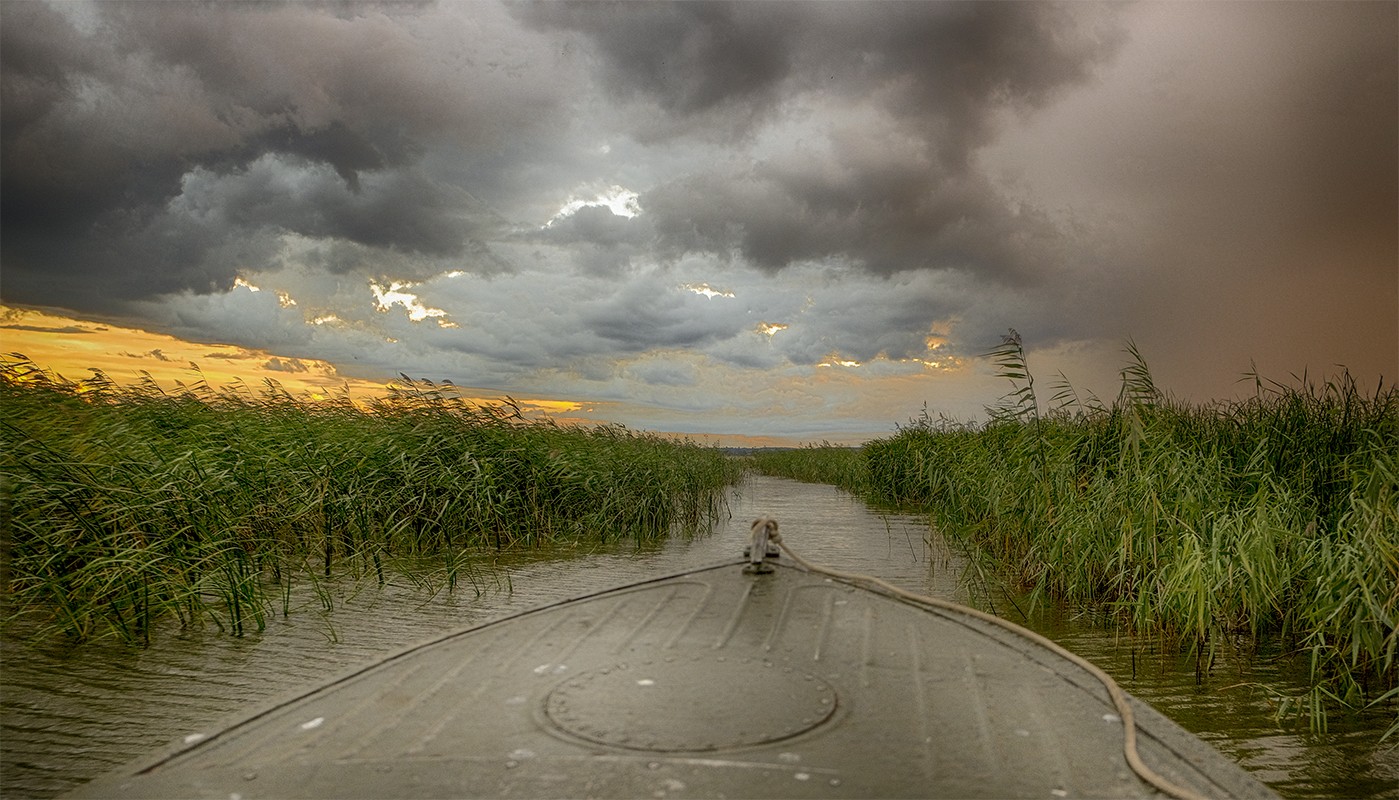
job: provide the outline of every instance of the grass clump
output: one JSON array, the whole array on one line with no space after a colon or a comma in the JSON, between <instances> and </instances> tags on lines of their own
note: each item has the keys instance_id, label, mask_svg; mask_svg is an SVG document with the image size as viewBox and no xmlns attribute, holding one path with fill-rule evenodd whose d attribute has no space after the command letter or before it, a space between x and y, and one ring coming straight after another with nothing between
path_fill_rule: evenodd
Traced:
<instances>
[{"instance_id":1,"label":"grass clump","mask_svg":"<svg viewBox=\"0 0 1399 800\"><path fill-rule=\"evenodd\" d=\"M577 428L526 419L513 402L481 407L456 396L454 386L407 380L364 410L343 397L325 401L300 401L272 382L258 394L240 386L215 391L201 381L167 394L152 380L121 388L97 372L90 380L70 383L15 355L0 364L0 553L8 621L26 620L32 636L60 635L76 639L115 635L129 641L147 641L156 621L173 617L186 625L208 620L236 634L263 626L273 602L295 576L330 576L333 569L383 578L387 564L423 564L425 555L455 565L464 549L531 547L555 541L661 537L675 529L699 530L721 513L726 486L740 478L740 467L717 450L618 427Z\"/></svg>"}]
</instances>

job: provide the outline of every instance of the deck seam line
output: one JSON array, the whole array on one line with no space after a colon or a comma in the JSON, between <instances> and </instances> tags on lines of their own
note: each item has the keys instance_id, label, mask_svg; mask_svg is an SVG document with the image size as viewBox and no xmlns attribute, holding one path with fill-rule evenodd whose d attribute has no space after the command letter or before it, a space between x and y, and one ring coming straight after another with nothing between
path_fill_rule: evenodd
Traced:
<instances>
[{"instance_id":1,"label":"deck seam line","mask_svg":"<svg viewBox=\"0 0 1399 800\"><path fill-rule=\"evenodd\" d=\"M633 629L614 649L613 653L619 653L629 646L652 621L668 605L680 594L682 586L689 584L677 584L657 603L651 609Z\"/></svg>"},{"instance_id":2,"label":"deck seam line","mask_svg":"<svg viewBox=\"0 0 1399 800\"><path fill-rule=\"evenodd\" d=\"M734 611L725 629L711 649L720 649L726 646L740 624L750 598L754 584L750 582L745 585L744 590L739 598Z\"/></svg>"},{"instance_id":3,"label":"deck seam line","mask_svg":"<svg viewBox=\"0 0 1399 800\"><path fill-rule=\"evenodd\" d=\"M689 630L695 621L708 605L714 594L714 585L712 581L706 581L702 584L704 588L704 594L696 604L694 609L686 619L684 623L666 643L662 648L668 650L673 649Z\"/></svg>"}]
</instances>

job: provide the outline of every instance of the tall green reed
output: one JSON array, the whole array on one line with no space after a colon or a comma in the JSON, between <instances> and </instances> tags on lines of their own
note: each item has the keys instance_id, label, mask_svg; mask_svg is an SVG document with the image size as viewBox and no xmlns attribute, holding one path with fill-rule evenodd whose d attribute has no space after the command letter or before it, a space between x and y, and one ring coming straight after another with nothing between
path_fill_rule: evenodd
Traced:
<instances>
[{"instance_id":1,"label":"tall green reed","mask_svg":"<svg viewBox=\"0 0 1399 800\"><path fill-rule=\"evenodd\" d=\"M0 483L5 493L6 619L25 622L31 635L82 638L110 635L145 642L159 619L189 625L208 621L236 635L263 628L290 580L311 575L327 578L335 571L385 581L385 568L420 569L425 557L440 558L454 579L463 549L534 547L561 540L647 539L707 526L722 512L725 487L739 478L742 467L715 449L617 427L577 428L526 419L518 404L476 405L458 396L455 387L405 379L389 394L362 410L344 396L316 402L297 400L273 382L257 393L242 385L215 390L200 378L168 394L151 379L123 388L101 375L76 383L45 372L19 355L0 363Z\"/></svg>"},{"instance_id":2,"label":"tall green reed","mask_svg":"<svg viewBox=\"0 0 1399 800\"><path fill-rule=\"evenodd\" d=\"M824 441L820 445L810 444L797 448L759 449L749 457L753 468L765 474L778 475L810 483L827 483L856 494L865 494L868 490L868 473L862 448L834 445Z\"/></svg>"},{"instance_id":3,"label":"tall green reed","mask_svg":"<svg viewBox=\"0 0 1399 800\"><path fill-rule=\"evenodd\" d=\"M1047 403L1037 397L1020 338L1013 330L989 356L1013 388L980 425L922 415L863 448L870 499L931 511L943 531L1002 564L1008 579L1035 594L1109 610L1134 629L1192 648L1206 667L1214 647L1239 639L1276 642L1310 660L1314 687L1309 697L1294 699L1323 727L1326 704L1354 707L1399 695L1396 650L1399 597L1399 392L1381 385L1366 395L1346 372L1319 385L1302 375L1289 385L1253 377L1255 394L1241 401L1200 405L1175 400L1157 386L1138 347L1129 342L1119 395L1110 405L1080 394L1061 377Z\"/></svg>"}]
</instances>

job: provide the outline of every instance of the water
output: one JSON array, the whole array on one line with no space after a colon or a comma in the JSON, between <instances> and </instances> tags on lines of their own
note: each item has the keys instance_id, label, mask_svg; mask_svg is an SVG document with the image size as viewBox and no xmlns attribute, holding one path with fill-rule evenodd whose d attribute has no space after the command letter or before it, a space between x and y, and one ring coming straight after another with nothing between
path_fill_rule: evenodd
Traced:
<instances>
[{"instance_id":1,"label":"water","mask_svg":"<svg viewBox=\"0 0 1399 800\"><path fill-rule=\"evenodd\" d=\"M165 632L144 650L101 643L72 647L33 648L8 639L0 640L4 671L0 738L0 787L7 798L54 796L175 739L217 728L221 721L280 696L298 693L362 663L441 633L581 593L732 558L742 550L752 518L765 514L779 519L786 542L807 559L846 571L874 574L901 587L994 610L1024 623L1012 606L962 579L967 565L929 529L926 517L876 512L832 487L754 476L730 500L731 518L708 536L675 539L639 549L633 543L538 552L479 566L448 594L439 580L426 588L398 578L381 590L375 581L341 581L317 591L294 591L289 616L270 619L266 632L237 638L211 630ZM1393 713L1350 721L1333 716L1330 733L1320 735L1278 724L1263 685L1302 691L1285 664L1259 664L1226 652L1203 682L1197 684L1194 660L1166 656L1056 609L1036 613L1029 624L1104 667L1129 690L1201 736L1287 797L1399 797L1399 751L1374 746Z\"/></svg>"}]
</instances>

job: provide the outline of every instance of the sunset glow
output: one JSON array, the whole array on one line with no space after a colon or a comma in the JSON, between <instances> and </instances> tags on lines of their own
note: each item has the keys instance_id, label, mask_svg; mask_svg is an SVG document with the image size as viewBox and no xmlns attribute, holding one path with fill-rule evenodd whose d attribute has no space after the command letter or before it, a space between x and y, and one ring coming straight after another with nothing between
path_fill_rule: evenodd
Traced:
<instances>
[{"instance_id":1,"label":"sunset glow","mask_svg":"<svg viewBox=\"0 0 1399 800\"><path fill-rule=\"evenodd\" d=\"M281 356L259 350L228 345L191 343L171 336L110 324L88 322L41 311L0 306L0 351L8 358L22 356L45 370L69 381L84 381L99 372L119 384L133 384L147 375L168 391L202 382L213 388L258 392L271 380L299 399L316 400L347 396L361 403L387 394L394 380L374 381L343 376L332 364L314 359ZM576 415L585 405L571 400L516 398L527 414L583 423L592 421ZM485 405L500 403L502 396L460 386L462 398Z\"/></svg>"},{"instance_id":2,"label":"sunset glow","mask_svg":"<svg viewBox=\"0 0 1399 800\"><path fill-rule=\"evenodd\" d=\"M119 383L132 383L145 373L167 388L202 380L214 387L242 384L256 388L266 380L275 380L294 394L350 390L359 393L382 393L383 384L345 379L330 364L312 359L283 358L266 352L229 345L189 343L168 335L114 325L85 322L45 312L0 306L0 340L6 353L21 354L34 363L69 380L83 380L98 370Z\"/></svg>"},{"instance_id":3,"label":"sunset glow","mask_svg":"<svg viewBox=\"0 0 1399 800\"><path fill-rule=\"evenodd\" d=\"M835 367L856 368L862 366L861 362L850 359L843 358L838 353L831 353L822 361L815 366L824 368Z\"/></svg>"}]
</instances>

